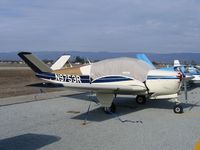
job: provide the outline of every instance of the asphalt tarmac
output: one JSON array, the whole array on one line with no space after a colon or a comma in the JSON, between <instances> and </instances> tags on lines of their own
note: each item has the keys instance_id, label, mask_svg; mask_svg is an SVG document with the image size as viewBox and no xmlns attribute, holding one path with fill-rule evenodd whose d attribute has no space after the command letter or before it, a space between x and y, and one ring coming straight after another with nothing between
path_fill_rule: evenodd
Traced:
<instances>
[{"instance_id":1,"label":"asphalt tarmac","mask_svg":"<svg viewBox=\"0 0 200 150\"><path fill-rule=\"evenodd\" d=\"M9 103L5 103L6 99L0 99L0 150L34 150L38 149L47 150L72 150L130 150L193 150L200 139L200 88L190 89L188 96L188 102L185 101L183 93L181 93L180 98L183 102L184 112L183 114L174 114L173 109L174 103L166 100L150 100L144 105L137 105L133 97L129 96L120 96L115 101L117 108L117 114L105 114L101 109L99 104L95 103L96 99L91 93L82 94L72 93L70 91L60 94L55 93L49 96L44 93L31 100L36 95L9 98L7 99ZM13 102L17 99L17 103Z\"/></svg>"}]
</instances>

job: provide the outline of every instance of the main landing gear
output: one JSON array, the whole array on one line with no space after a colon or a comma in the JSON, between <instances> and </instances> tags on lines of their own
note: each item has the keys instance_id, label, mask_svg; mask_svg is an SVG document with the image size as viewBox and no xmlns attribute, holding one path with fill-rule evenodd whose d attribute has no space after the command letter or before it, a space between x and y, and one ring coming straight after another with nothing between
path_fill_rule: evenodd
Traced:
<instances>
[{"instance_id":1,"label":"main landing gear","mask_svg":"<svg viewBox=\"0 0 200 150\"><path fill-rule=\"evenodd\" d=\"M143 95L137 95L136 100L137 103L140 104L145 104L146 102L146 97Z\"/></svg>"},{"instance_id":2,"label":"main landing gear","mask_svg":"<svg viewBox=\"0 0 200 150\"><path fill-rule=\"evenodd\" d=\"M103 108L105 113L107 114L111 114L116 112L116 107L114 103L112 103L110 107L105 107Z\"/></svg>"}]
</instances>

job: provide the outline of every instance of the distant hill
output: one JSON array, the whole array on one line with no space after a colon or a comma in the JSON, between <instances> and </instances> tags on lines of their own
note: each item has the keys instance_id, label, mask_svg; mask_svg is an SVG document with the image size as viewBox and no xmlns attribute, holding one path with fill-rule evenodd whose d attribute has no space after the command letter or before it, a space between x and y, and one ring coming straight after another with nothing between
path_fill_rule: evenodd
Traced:
<instances>
[{"instance_id":1,"label":"distant hill","mask_svg":"<svg viewBox=\"0 0 200 150\"><path fill-rule=\"evenodd\" d=\"M135 57L135 55L139 53L135 52L89 52L71 51L43 51L39 52L32 52L40 58L44 60L44 59L51 60L55 60L60 56L64 54L70 54L72 57L73 58L77 56L88 58L91 60L100 60L109 58L122 57ZM182 63L185 62L191 63L193 61L199 64L200 64L200 53L171 53L167 54L149 53L144 53L153 61L164 63L172 63L174 59L179 59ZM0 60L19 60L21 59L17 56L17 52L0 52Z\"/></svg>"}]
</instances>

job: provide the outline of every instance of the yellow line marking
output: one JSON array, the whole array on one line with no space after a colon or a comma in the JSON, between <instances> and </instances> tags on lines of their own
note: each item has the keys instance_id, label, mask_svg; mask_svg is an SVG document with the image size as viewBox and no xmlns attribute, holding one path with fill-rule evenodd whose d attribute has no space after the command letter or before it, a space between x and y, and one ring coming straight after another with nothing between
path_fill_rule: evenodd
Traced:
<instances>
[{"instance_id":1,"label":"yellow line marking","mask_svg":"<svg viewBox=\"0 0 200 150\"><path fill-rule=\"evenodd\" d=\"M200 139L195 145L195 146L194 150L200 150Z\"/></svg>"},{"instance_id":2,"label":"yellow line marking","mask_svg":"<svg viewBox=\"0 0 200 150\"><path fill-rule=\"evenodd\" d=\"M196 117L200 117L200 114L196 112L187 112L182 115L184 116L189 116Z\"/></svg>"}]
</instances>

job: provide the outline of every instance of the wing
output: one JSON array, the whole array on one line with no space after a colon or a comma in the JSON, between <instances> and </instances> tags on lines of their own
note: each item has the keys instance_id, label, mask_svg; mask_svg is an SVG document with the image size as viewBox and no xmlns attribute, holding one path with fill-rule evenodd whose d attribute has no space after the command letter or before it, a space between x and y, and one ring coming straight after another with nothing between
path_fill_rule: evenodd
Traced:
<instances>
[{"instance_id":1,"label":"wing","mask_svg":"<svg viewBox=\"0 0 200 150\"><path fill-rule=\"evenodd\" d=\"M140 94L144 94L148 91L147 90L144 84L142 82L138 84L125 85L119 84L106 84L86 83L62 83L64 87L77 90L84 91L91 91L104 93L108 93L123 94L130 94L134 95L140 93Z\"/></svg>"},{"instance_id":2,"label":"wing","mask_svg":"<svg viewBox=\"0 0 200 150\"><path fill-rule=\"evenodd\" d=\"M141 95L139 94L144 95L147 93L147 90L143 83L138 81L139 82L134 84L128 85L123 85L124 83L117 84L115 83L108 83L104 84L100 83L90 83L92 84L84 83L72 83L74 84L64 83L63 85L67 88L83 91L94 91L96 94L97 98L100 103L102 107L111 107L113 100L115 94L120 94Z\"/></svg>"}]
</instances>

